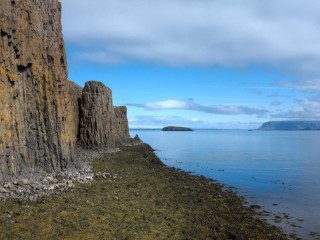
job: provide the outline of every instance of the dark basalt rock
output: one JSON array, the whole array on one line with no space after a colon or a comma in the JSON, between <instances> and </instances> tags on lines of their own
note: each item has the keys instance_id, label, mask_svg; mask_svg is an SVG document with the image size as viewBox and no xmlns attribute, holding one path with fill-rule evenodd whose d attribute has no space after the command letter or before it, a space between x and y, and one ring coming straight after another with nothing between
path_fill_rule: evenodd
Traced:
<instances>
[{"instance_id":1,"label":"dark basalt rock","mask_svg":"<svg viewBox=\"0 0 320 240\"><path fill-rule=\"evenodd\" d=\"M1 32L0 41L0 160L0 175L13 174L19 174L25 167L38 167L50 171L63 169L72 162L72 149L76 142L73 138L65 137L68 122L68 99L69 92L67 80L67 65L61 22L61 5L58 0L45 1L41 0L27 0L21 1L1 0L0 9L0 28Z\"/></svg>"},{"instance_id":2,"label":"dark basalt rock","mask_svg":"<svg viewBox=\"0 0 320 240\"><path fill-rule=\"evenodd\" d=\"M85 87L83 88L80 106L80 124L79 139L80 145L86 148L95 148L106 147L110 148L115 147L117 143L125 142L130 138L127 117L127 107L113 107L112 102L112 91L101 83L99 82L91 81L86 83Z\"/></svg>"},{"instance_id":3,"label":"dark basalt rock","mask_svg":"<svg viewBox=\"0 0 320 240\"><path fill-rule=\"evenodd\" d=\"M40 169L49 172L60 171L74 165L75 160L74 154L78 141L87 148L105 147L112 148L116 143L124 141L129 138L128 124L125 107L114 108L112 104L111 91L101 83L95 82L88 83L84 89L67 79L67 62L61 24L61 3L57 0L25 0L21 1L1 0L0 5L0 156L0 183L10 176L15 175L20 175L28 169Z\"/></svg>"}]
</instances>

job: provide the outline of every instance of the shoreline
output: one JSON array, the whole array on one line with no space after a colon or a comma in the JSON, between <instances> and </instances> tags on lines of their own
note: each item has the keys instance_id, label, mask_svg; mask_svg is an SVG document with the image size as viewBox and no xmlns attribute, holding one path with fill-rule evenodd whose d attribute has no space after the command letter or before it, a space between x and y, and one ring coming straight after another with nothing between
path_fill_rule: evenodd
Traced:
<instances>
[{"instance_id":1,"label":"shoreline","mask_svg":"<svg viewBox=\"0 0 320 240\"><path fill-rule=\"evenodd\" d=\"M43 239L60 238L77 239L77 236L81 236L85 239L97 239L101 238L116 239L146 239L151 237L156 239L286 239L290 236L285 236L279 229L258 218L258 213L252 208L244 206L244 200L233 192L224 190L225 185L201 176L195 176L177 169L165 166L155 154L150 146L145 144L130 146L124 146L120 152L107 153L92 162L93 180L80 184L76 183L70 189L47 196L39 196L34 202L22 199L16 200L10 200L0 203L0 211L4 214L0 216L0 239L29 238L39 238ZM289 237L296 239L294 235ZM83 229L85 225L87 230Z\"/></svg>"},{"instance_id":2,"label":"shoreline","mask_svg":"<svg viewBox=\"0 0 320 240\"><path fill-rule=\"evenodd\" d=\"M36 202L39 197L48 196L59 193L63 193L74 187L77 184L82 184L92 182L94 176L92 170L92 164L94 160L100 158L105 154L120 151L120 149L118 148L85 149L77 145L74 156L75 162L64 170L50 173L46 172L41 169L33 168L25 169L23 172L16 176L7 176L0 181L0 201L15 200L26 200Z\"/></svg>"}]
</instances>

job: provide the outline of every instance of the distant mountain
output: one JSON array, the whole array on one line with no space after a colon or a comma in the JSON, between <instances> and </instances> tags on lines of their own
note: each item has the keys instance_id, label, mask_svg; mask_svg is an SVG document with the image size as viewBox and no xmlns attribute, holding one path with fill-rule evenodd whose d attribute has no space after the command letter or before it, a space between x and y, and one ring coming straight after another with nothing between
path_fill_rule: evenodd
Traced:
<instances>
[{"instance_id":1,"label":"distant mountain","mask_svg":"<svg viewBox=\"0 0 320 240\"><path fill-rule=\"evenodd\" d=\"M184 127L170 126L166 126L168 127L165 127L161 130L164 131L194 131L190 128Z\"/></svg>"},{"instance_id":2,"label":"distant mountain","mask_svg":"<svg viewBox=\"0 0 320 240\"><path fill-rule=\"evenodd\" d=\"M288 131L297 130L320 130L320 121L272 121L262 124L262 126L257 130L284 130Z\"/></svg>"}]
</instances>

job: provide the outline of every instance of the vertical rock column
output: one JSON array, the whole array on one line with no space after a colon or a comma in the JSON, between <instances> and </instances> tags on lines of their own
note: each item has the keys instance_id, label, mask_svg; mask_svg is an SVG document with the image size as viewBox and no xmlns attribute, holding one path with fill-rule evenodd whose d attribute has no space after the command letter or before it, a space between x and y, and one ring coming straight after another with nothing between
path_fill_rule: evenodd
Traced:
<instances>
[{"instance_id":1,"label":"vertical rock column","mask_svg":"<svg viewBox=\"0 0 320 240\"><path fill-rule=\"evenodd\" d=\"M0 182L8 175L17 175L31 168L38 168L50 172L64 169L73 163L73 155L77 142L87 148L112 147L129 136L125 108L113 108L111 90L98 82L88 82L83 90L72 82L67 80L67 64L61 22L61 3L57 0L0 0Z\"/></svg>"},{"instance_id":2,"label":"vertical rock column","mask_svg":"<svg viewBox=\"0 0 320 240\"><path fill-rule=\"evenodd\" d=\"M113 124L114 114L112 103L112 93L110 89L105 86L99 82L91 81L86 83L82 91L82 97L80 107L80 121L79 142L82 147L88 148L115 147L116 138L115 137Z\"/></svg>"},{"instance_id":3,"label":"vertical rock column","mask_svg":"<svg viewBox=\"0 0 320 240\"><path fill-rule=\"evenodd\" d=\"M116 143L122 143L127 141L130 137L129 133L129 129L127 115L127 107L123 106L118 106L120 107L114 107L114 129L116 141Z\"/></svg>"},{"instance_id":4,"label":"vertical rock column","mask_svg":"<svg viewBox=\"0 0 320 240\"><path fill-rule=\"evenodd\" d=\"M0 7L0 178L7 174L18 174L23 170L30 167L37 167L49 171L59 170L65 167L72 161L72 147L76 142L76 136L66 136L68 127L66 124L71 123L68 119L68 98L70 90L67 85L67 65L61 23L61 5L58 0L0 0Z\"/></svg>"}]
</instances>

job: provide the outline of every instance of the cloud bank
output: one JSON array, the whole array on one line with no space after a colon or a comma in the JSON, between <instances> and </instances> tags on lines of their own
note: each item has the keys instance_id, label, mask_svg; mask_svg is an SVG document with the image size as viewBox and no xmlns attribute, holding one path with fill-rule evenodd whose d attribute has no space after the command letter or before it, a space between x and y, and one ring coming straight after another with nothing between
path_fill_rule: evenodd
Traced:
<instances>
[{"instance_id":1,"label":"cloud bank","mask_svg":"<svg viewBox=\"0 0 320 240\"><path fill-rule=\"evenodd\" d=\"M297 81L279 81L278 80L277 85L284 87L295 89L300 91L312 93L313 92L320 92L320 78L318 79L309 79L302 81L303 80Z\"/></svg>"},{"instance_id":2,"label":"cloud bank","mask_svg":"<svg viewBox=\"0 0 320 240\"><path fill-rule=\"evenodd\" d=\"M178 116L147 116L137 115L133 119L129 119L130 128L147 128L162 128L171 125L183 126L190 127L194 129L200 128L207 129L256 129L261 126L262 122L245 122L247 123L239 122L217 122L213 123L208 121L203 121L196 119L191 119L185 118Z\"/></svg>"},{"instance_id":3,"label":"cloud bank","mask_svg":"<svg viewBox=\"0 0 320 240\"><path fill-rule=\"evenodd\" d=\"M279 113L273 113L270 115L274 118L279 118L294 119L298 120L307 119L312 120L312 119L316 120L320 120L320 95L316 95L316 96L309 98L298 100L297 101L298 106Z\"/></svg>"},{"instance_id":4,"label":"cloud bank","mask_svg":"<svg viewBox=\"0 0 320 240\"><path fill-rule=\"evenodd\" d=\"M170 99L168 100L160 101L156 102L152 102L144 104L135 104L127 103L126 106L132 106L142 108L146 110L188 110L202 112L210 114L229 115L264 115L268 113L268 110L264 109L245 107L247 106L225 105L206 105L200 104L190 100L186 101L174 100Z\"/></svg>"},{"instance_id":5,"label":"cloud bank","mask_svg":"<svg viewBox=\"0 0 320 240\"><path fill-rule=\"evenodd\" d=\"M320 57L320 5L318 0L303 1L299 0L270 0L266 1L256 0L239 0L230 2L222 0L137 0L133 1L123 0L63 0L63 20L64 32L67 42L77 46L76 57L86 60L108 64L135 61L143 61L176 66L208 66L217 65L233 67L244 66L252 64L265 64L293 70L298 71L303 75L315 75L319 73Z\"/></svg>"}]
</instances>

